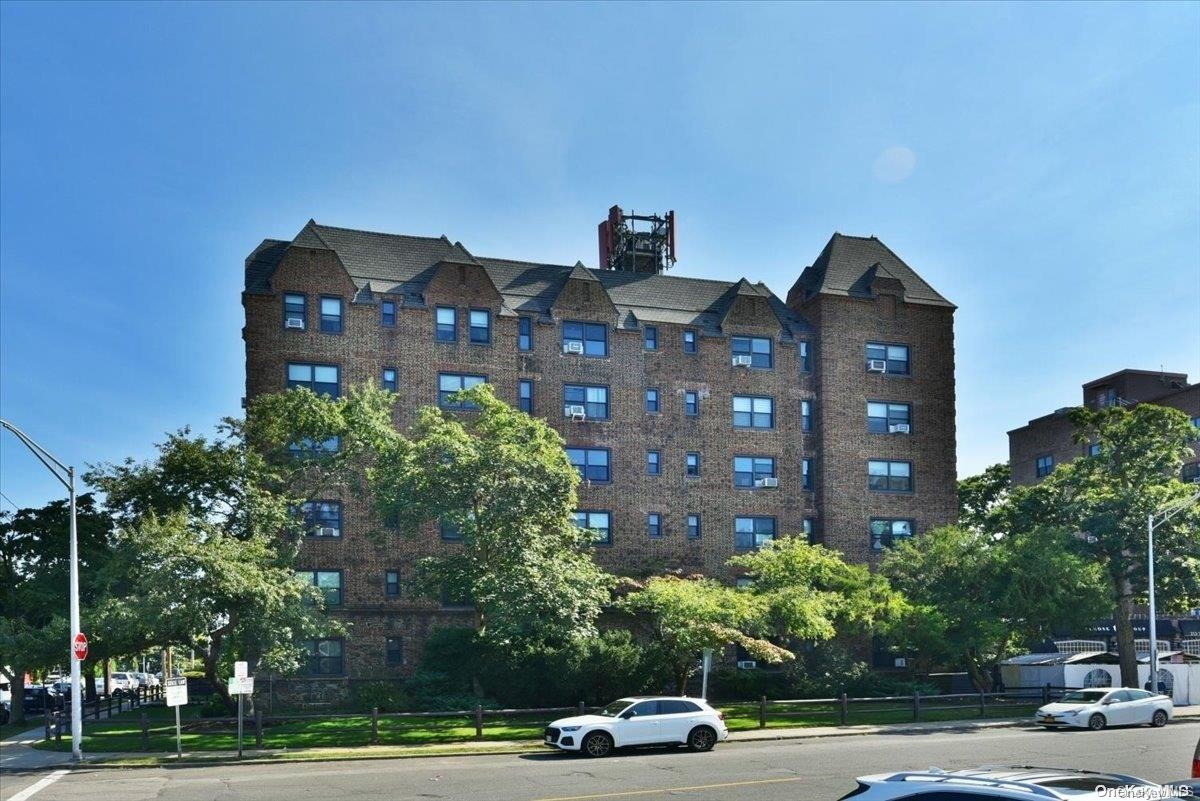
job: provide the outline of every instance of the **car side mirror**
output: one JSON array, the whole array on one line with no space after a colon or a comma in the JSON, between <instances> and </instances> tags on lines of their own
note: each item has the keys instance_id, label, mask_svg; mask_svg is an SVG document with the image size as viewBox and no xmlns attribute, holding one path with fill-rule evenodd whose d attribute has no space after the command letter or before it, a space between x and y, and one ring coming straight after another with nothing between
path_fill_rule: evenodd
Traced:
<instances>
[{"instance_id":1,"label":"car side mirror","mask_svg":"<svg viewBox=\"0 0 1200 801\"><path fill-rule=\"evenodd\" d=\"M634 717L635 713L631 711L627 711L621 715L621 719L630 719Z\"/></svg>"},{"instance_id":2,"label":"car side mirror","mask_svg":"<svg viewBox=\"0 0 1200 801\"><path fill-rule=\"evenodd\" d=\"M1111 699L1105 699L1101 702L1102 704L1103 705L1111 705L1114 701Z\"/></svg>"}]
</instances>

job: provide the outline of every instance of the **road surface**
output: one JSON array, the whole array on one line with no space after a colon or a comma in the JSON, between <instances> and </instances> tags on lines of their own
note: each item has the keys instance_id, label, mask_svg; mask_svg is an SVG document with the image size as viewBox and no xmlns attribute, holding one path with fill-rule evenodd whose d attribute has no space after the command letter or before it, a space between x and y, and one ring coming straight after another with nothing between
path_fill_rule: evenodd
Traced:
<instances>
[{"instance_id":1,"label":"road surface","mask_svg":"<svg viewBox=\"0 0 1200 801\"><path fill-rule=\"evenodd\" d=\"M164 769L80 769L62 775L30 796L31 801L249 801L292 801L348 799L378 801L657 801L665 798L704 801L810 801L838 798L853 787L856 775L899 769L956 768L998 763L1062 766L1130 773L1161 782L1184 777L1200 732L1200 721L1178 721L1163 729L1123 729L1100 732L1004 728L969 731L839 737L803 740L724 744L708 755L666 750L637 751L600 760L546 753L327 763L306 763ZM0 776L0 801L7 801L48 775L44 772Z\"/></svg>"}]
</instances>

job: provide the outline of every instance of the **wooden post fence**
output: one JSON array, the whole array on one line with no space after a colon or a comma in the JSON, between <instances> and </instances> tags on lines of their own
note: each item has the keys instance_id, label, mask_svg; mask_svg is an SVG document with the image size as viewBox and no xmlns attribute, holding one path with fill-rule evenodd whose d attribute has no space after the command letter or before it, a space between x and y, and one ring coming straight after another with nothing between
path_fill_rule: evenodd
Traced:
<instances>
[{"instance_id":1,"label":"wooden post fence","mask_svg":"<svg viewBox=\"0 0 1200 801\"><path fill-rule=\"evenodd\" d=\"M373 707L371 715L371 729L370 744L375 745L379 744L378 724L379 722L379 712L378 707Z\"/></svg>"},{"instance_id":2,"label":"wooden post fence","mask_svg":"<svg viewBox=\"0 0 1200 801\"><path fill-rule=\"evenodd\" d=\"M766 728L766 711L767 699L765 695L760 697L759 712L759 728Z\"/></svg>"},{"instance_id":3,"label":"wooden post fence","mask_svg":"<svg viewBox=\"0 0 1200 801\"><path fill-rule=\"evenodd\" d=\"M149 750L149 723L147 713L143 711L140 715L140 719L142 746L142 750L145 751Z\"/></svg>"},{"instance_id":4,"label":"wooden post fence","mask_svg":"<svg viewBox=\"0 0 1200 801\"><path fill-rule=\"evenodd\" d=\"M263 713L261 709L255 709L255 749L263 749Z\"/></svg>"},{"instance_id":5,"label":"wooden post fence","mask_svg":"<svg viewBox=\"0 0 1200 801\"><path fill-rule=\"evenodd\" d=\"M483 740L483 709L481 705L477 705L475 709L475 718L476 740Z\"/></svg>"},{"instance_id":6,"label":"wooden post fence","mask_svg":"<svg viewBox=\"0 0 1200 801\"><path fill-rule=\"evenodd\" d=\"M847 725L848 721L848 709L849 707L847 694L844 692L839 695L839 723L843 726Z\"/></svg>"},{"instance_id":7,"label":"wooden post fence","mask_svg":"<svg viewBox=\"0 0 1200 801\"><path fill-rule=\"evenodd\" d=\"M914 722L920 720L920 692L914 692L912 699L912 713Z\"/></svg>"}]
</instances>

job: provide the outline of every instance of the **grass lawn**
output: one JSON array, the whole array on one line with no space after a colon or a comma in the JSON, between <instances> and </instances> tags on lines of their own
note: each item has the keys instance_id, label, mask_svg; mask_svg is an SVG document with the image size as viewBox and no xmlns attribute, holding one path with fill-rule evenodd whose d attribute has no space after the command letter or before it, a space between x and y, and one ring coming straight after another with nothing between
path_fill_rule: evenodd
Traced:
<instances>
[{"instance_id":1,"label":"grass lawn","mask_svg":"<svg viewBox=\"0 0 1200 801\"><path fill-rule=\"evenodd\" d=\"M20 724L11 723L0 725L0 739L6 739L14 735L36 728L42 727L44 723L43 719L40 715L36 717L32 716L27 716L26 721Z\"/></svg>"},{"instance_id":2,"label":"grass lawn","mask_svg":"<svg viewBox=\"0 0 1200 801\"><path fill-rule=\"evenodd\" d=\"M94 752L137 752L142 750L140 719L145 712L149 725L148 752L173 752L175 748L174 711L161 706L150 706L101 721L85 721L84 751ZM268 749L325 748L351 748L370 745L370 715L357 715L343 718L315 718L265 725L263 747ZM474 741L474 720L467 716L430 718L379 718L379 744L395 746L439 745ZM236 724L212 722L199 718L195 705L181 709L183 750L191 752L236 750ZM768 704L767 728L796 728L838 725L837 705L796 705ZM483 741L536 740L549 720L544 716L484 718ZM851 703L848 721L850 725L901 723L912 722L912 706L903 702ZM722 705L730 731L759 729L759 711L756 703ZM938 709L931 702L921 710L921 721L980 720L979 708L970 705L955 709ZM984 718L1030 716L1037 705L1019 704L988 704ZM244 748L254 748L254 720L248 717L244 730ZM54 750L54 740L37 744L38 748ZM70 737L63 735L62 750L69 749Z\"/></svg>"}]
</instances>

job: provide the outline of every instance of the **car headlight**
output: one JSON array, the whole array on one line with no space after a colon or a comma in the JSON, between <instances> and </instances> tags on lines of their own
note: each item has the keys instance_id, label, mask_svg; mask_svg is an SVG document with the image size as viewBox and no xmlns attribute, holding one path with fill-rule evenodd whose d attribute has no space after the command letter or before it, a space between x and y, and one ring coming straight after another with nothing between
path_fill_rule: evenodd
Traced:
<instances>
[{"instance_id":1,"label":"car headlight","mask_svg":"<svg viewBox=\"0 0 1200 801\"><path fill-rule=\"evenodd\" d=\"M560 729L564 732L572 732L577 731L582 727L578 725L573 726L565 726Z\"/></svg>"}]
</instances>

